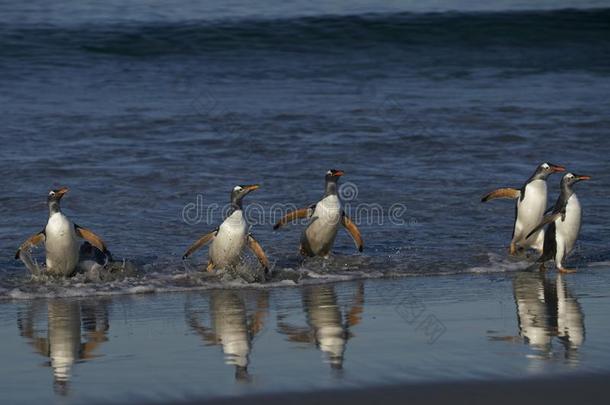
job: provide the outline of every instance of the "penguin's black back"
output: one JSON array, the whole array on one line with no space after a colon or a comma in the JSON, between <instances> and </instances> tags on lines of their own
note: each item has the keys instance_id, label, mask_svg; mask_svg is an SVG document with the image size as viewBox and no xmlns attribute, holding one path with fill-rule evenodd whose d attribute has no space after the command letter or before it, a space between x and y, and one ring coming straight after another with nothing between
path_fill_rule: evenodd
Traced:
<instances>
[{"instance_id":1,"label":"penguin's black back","mask_svg":"<svg viewBox=\"0 0 610 405\"><path fill-rule=\"evenodd\" d=\"M554 221L547 228L545 234L543 248L543 252L541 256L538 260L538 262L543 262L554 259L555 257L557 245L556 244L556 226Z\"/></svg>"}]
</instances>

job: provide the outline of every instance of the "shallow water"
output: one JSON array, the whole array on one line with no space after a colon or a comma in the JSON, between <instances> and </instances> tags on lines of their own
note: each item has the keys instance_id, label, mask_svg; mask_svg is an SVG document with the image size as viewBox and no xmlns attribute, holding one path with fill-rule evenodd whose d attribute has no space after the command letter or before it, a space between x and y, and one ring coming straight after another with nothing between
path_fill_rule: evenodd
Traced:
<instances>
[{"instance_id":1,"label":"shallow water","mask_svg":"<svg viewBox=\"0 0 610 405\"><path fill-rule=\"evenodd\" d=\"M565 277L532 273L511 275L420 277L396 280L374 280L268 290L219 290L173 294L0 302L0 330L3 362L13 366L0 368L0 386L5 402L24 403L53 398L68 403L89 401L116 402L131 399L167 401L188 398L208 398L251 394L256 392L309 391L317 389L440 381L490 380L610 372L610 357L605 349L610 330L606 321L610 296L600 282L607 279L606 270L592 269L581 275Z\"/></svg>"},{"instance_id":2,"label":"shallow water","mask_svg":"<svg viewBox=\"0 0 610 405\"><path fill-rule=\"evenodd\" d=\"M49 188L65 184L73 189L63 202L63 209L74 221L103 235L115 257L135 263L139 276L114 284L116 292L130 292L132 288L160 291L185 286L184 272L198 270L206 261L205 250L185 265L179 258L190 243L219 224L233 185L258 182L263 187L246 198L252 229L278 271L307 269L314 278L376 277L386 275L438 274L511 270L522 266L504 258L511 231L513 210L510 202L479 203L479 196L497 186L521 186L539 162L549 160L594 177L594 181L576 186L584 208L584 227L574 259L575 266L609 259L608 159L603 158L610 150L608 112L610 83L608 10L569 10L519 11L523 5L515 1L493 11L471 12L473 4L444 7L448 11L429 14L407 5L399 9L381 5L337 12L296 3L291 11L243 17L237 2L231 16L212 7L207 15L190 2L170 15L149 13L135 7L120 13L111 4L93 15L82 13L78 5L67 2L48 16L45 25L36 10L20 6L5 16L0 54L3 109L0 158L0 185L11 192L0 195L0 297L26 297L38 294L20 263L11 259L18 244L46 223L45 196ZM360 225L367 248L358 256L348 235L340 233L332 263L301 264L297 256L300 226L273 232L271 226L285 208L306 206L320 199L324 172L332 166L346 170L341 193L346 209ZM77 279L64 294L87 295L110 286L106 283L82 289ZM558 176L550 179L550 202L556 199ZM207 284L196 277L190 287ZM49 296L46 285L38 293Z\"/></svg>"}]
</instances>

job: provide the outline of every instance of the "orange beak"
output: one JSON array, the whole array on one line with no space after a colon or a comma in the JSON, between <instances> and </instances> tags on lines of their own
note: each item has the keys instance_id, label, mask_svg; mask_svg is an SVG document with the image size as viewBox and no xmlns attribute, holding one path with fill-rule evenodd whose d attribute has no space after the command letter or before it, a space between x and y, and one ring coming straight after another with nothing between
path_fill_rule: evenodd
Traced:
<instances>
[{"instance_id":1,"label":"orange beak","mask_svg":"<svg viewBox=\"0 0 610 405\"><path fill-rule=\"evenodd\" d=\"M68 187L61 187L61 188L55 191L56 195L60 198L67 193L68 193L69 189Z\"/></svg>"},{"instance_id":2,"label":"orange beak","mask_svg":"<svg viewBox=\"0 0 610 405\"><path fill-rule=\"evenodd\" d=\"M245 190L249 192L259 189L261 187L257 184L253 184L251 185L247 185L243 187L244 189Z\"/></svg>"},{"instance_id":3,"label":"orange beak","mask_svg":"<svg viewBox=\"0 0 610 405\"><path fill-rule=\"evenodd\" d=\"M335 170L333 174L333 176L338 177L340 177L344 175L344 171L340 170Z\"/></svg>"},{"instance_id":4,"label":"orange beak","mask_svg":"<svg viewBox=\"0 0 610 405\"><path fill-rule=\"evenodd\" d=\"M591 176L585 175L582 175L578 176L578 179L581 180L590 180L591 178Z\"/></svg>"},{"instance_id":5,"label":"orange beak","mask_svg":"<svg viewBox=\"0 0 610 405\"><path fill-rule=\"evenodd\" d=\"M565 172L566 170L567 169L563 166L559 165L552 165L551 167L554 173L555 172Z\"/></svg>"}]
</instances>

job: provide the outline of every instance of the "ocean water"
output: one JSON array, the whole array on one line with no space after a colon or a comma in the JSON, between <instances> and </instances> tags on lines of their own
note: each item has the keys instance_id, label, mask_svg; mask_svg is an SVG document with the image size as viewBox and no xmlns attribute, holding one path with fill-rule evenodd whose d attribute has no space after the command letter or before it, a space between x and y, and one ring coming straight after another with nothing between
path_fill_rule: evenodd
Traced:
<instances>
[{"instance_id":1,"label":"ocean water","mask_svg":"<svg viewBox=\"0 0 610 405\"><path fill-rule=\"evenodd\" d=\"M496 1L271 1L253 6L249 1L111 1L0 2L0 341L0 402L27 403L38 401L65 403L176 401L290 391L306 391L428 382L550 377L608 373L610 234L610 160L610 4L606 1ZM479 202L482 195L499 186L520 187L540 162L554 162L593 179L575 186L583 208L583 227L569 266L580 270L569 276L528 272L536 256L507 257L515 207L508 201ZM73 221L102 235L117 261L110 272L88 272L63 281L33 276L13 257L18 246L47 223L47 190L65 185L71 188L61 207ZM185 262L180 258L191 243L220 224L233 186L258 182L262 187L244 199L250 227L272 263L273 279L262 283L255 259L248 257L240 268L212 276L202 271L207 261L206 248ZM273 232L272 225L286 209L314 204L323 194L324 174L331 167L345 170L339 191L346 210L362 231L366 250L359 254L346 232L340 231L331 259L302 260L297 253L303 225L295 224ZM558 175L549 180L549 206L558 195ZM32 256L44 263L40 248Z\"/></svg>"},{"instance_id":2,"label":"ocean water","mask_svg":"<svg viewBox=\"0 0 610 405\"><path fill-rule=\"evenodd\" d=\"M0 249L0 298L144 292L211 287L228 280L203 277L198 270L207 262L205 250L184 264L180 256L193 241L218 225L234 184L260 183L262 188L245 198L252 229L271 260L277 276L270 285L290 285L350 278L514 271L529 263L505 258L512 227L513 208L510 202L479 203L480 195L498 186L520 186L540 162L549 160L593 177L593 181L576 186L584 208L583 228L573 262L577 268L610 259L608 184L610 61L610 9L598 8L604 3L544 3L536 11L519 2L498 3L493 9L478 2L441 2L428 9L414 3L364 2L358 7L297 2L253 10L244 3L212 2L209 7L187 1L174 8L142 2L108 2L103 6L65 1L54 5L2 3L0 38L0 101L3 106L0 159ZM61 204L68 217L102 235L116 258L133 264L134 272L107 282L93 282L84 276L64 283L34 281L13 254L21 242L44 226L47 216L45 201L48 189L62 185L72 188ZM302 262L297 253L301 225L274 232L271 226L283 209L313 204L322 196L324 172L331 167L345 170L341 195L347 210L359 225L367 247L359 255L345 232L339 234L333 259ZM556 199L559 177L550 178L550 202Z\"/></svg>"}]
</instances>

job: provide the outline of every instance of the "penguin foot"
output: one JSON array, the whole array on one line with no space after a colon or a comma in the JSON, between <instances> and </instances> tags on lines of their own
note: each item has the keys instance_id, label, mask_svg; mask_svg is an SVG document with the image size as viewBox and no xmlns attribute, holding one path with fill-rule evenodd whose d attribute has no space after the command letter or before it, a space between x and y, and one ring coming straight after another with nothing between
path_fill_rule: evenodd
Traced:
<instances>
[{"instance_id":1,"label":"penguin foot","mask_svg":"<svg viewBox=\"0 0 610 405\"><path fill-rule=\"evenodd\" d=\"M208 272L213 272L214 268L215 267L213 262L210 260L209 260L206 270Z\"/></svg>"},{"instance_id":2,"label":"penguin foot","mask_svg":"<svg viewBox=\"0 0 610 405\"><path fill-rule=\"evenodd\" d=\"M574 269L570 269L559 267L558 270L561 273L566 274L570 273L574 273L577 271Z\"/></svg>"},{"instance_id":3,"label":"penguin foot","mask_svg":"<svg viewBox=\"0 0 610 405\"><path fill-rule=\"evenodd\" d=\"M515 243L511 242L510 246L509 247L509 253L511 256L515 256L517 253L517 247Z\"/></svg>"}]
</instances>

